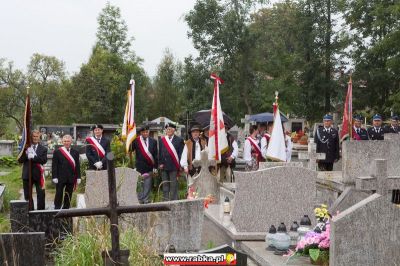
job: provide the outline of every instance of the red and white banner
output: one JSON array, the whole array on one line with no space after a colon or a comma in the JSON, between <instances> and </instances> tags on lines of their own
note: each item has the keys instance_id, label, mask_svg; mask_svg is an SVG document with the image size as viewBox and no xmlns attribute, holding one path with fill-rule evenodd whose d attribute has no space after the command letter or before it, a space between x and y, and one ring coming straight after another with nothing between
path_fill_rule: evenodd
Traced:
<instances>
[{"instance_id":1,"label":"red and white banner","mask_svg":"<svg viewBox=\"0 0 400 266\"><path fill-rule=\"evenodd\" d=\"M261 150L259 146L253 138L249 137L247 139L250 143L254 150L255 150L257 154L258 160L261 160L262 158L262 154Z\"/></svg>"},{"instance_id":2,"label":"red and white banner","mask_svg":"<svg viewBox=\"0 0 400 266\"><path fill-rule=\"evenodd\" d=\"M38 163L35 163L35 166L39 169L40 173L40 186L44 191L45 187L45 181L44 166Z\"/></svg>"},{"instance_id":3,"label":"red and white banner","mask_svg":"<svg viewBox=\"0 0 400 266\"><path fill-rule=\"evenodd\" d=\"M138 140L139 148L141 152L150 165L153 166L155 165L155 161L153 157L148 148L148 147L141 136L140 136Z\"/></svg>"},{"instance_id":4,"label":"red and white banner","mask_svg":"<svg viewBox=\"0 0 400 266\"><path fill-rule=\"evenodd\" d=\"M276 96L276 101L274 104L274 124L270 139L267 150L266 157L274 161L286 162L287 160L286 148L284 131L282 126L281 117L278 104L278 96Z\"/></svg>"},{"instance_id":5,"label":"red and white banner","mask_svg":"<svg viewBox=\"0 0 400 266\"><path fill-rule=\"evenodd\" d=\"M104 149L98 141L93 137L90 137L86 138L86 140L89 144L93 145L92 146L96 151L100 158L100 159L104 158L105 154L105 150Z\"/></svg>"},{"instance_id":6,"label":"red and white banner","mask_svg":"<svg viewBox=\"0 0 400 266\"><path fill-rule=\"evenodd\" d=\"M223 84L223 80L215 74L211 74L211 79L214 79L214 90L211 114L209 133L209 139L208 143L209 151L209 159L215 160L220 163L221 158L221 154L224 154L229 148L226 134L224 122L223 115L220 102L219 91L219 85Z\"/></svg>"},{"instance_id":7,"label":"red and white banner","mask_svg":"<svg viewBox=\"0 0 400 266\"><path fill-rule=\"evenodd\" d=\"M180 168L179 157L177 153L175 148L172 143L166 136L162 137L162 141L164 145L167 149L167 150L171 157L178 171Z\"/></svg>"},{"instance_id":8,"label":"red and white banner","mask_svg":"<svg viewBox=\"0 0 400 266\"><path fill-rule=\"evenodd\" d=\"M64 147L60 147L59 149L60 151L67 160L72 168L75 176L74 177L74 190L76 189L77 183L77 177L78 175L76 169L76 164L74 159L68 150Z\"/></svg>"},{"instance_id":9,"label":"red and white banner","mask_svg":"<svg viewBox=\"0 0 400 266\"><path fill-rule=\"evenodd\" d=\"M350 79L348 83L348 88L346 97L346 101L344 106L344 110L342 124L342 129L340 133L340 141L342 141L347 138L350 137L351 139L353 131L352 133L352 125L352 80L350 76Z\"/></svg>"},{"instance_id":10,"label":"red and white banner","mask_svg":"<svg viewBox=\"0 0 400 266\"><path fill-rule=\"evenodd\" d=\"M136 136L136 125L134 119L134 98L135 86L135 82L132 78L132 80L130 80L130 86L127 92L127 101L124 118L122 130L122 138L127 141L126 142L126 153L128 153L131 145L134 140L135 140Z\"/></svg>"}]
</instances>

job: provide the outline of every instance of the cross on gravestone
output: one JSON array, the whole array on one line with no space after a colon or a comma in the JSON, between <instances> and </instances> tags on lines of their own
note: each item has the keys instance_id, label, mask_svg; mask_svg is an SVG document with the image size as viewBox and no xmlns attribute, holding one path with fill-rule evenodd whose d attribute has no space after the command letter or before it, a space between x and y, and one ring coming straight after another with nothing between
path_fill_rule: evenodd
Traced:
<instances>
[{"instance_id":1,"label":"cross on gravestone","mask_svg":"<svg viewBox=\"0 0 400 266\"><path fill-rule=\"evenodd\" d=\"M308 160L308 168L312 170L316 170L317 162L317 160L324 160L326 155L325 153L317 153L316 150L316 144L312 141L314 140L310 139L308 145L308 151L307 153L303 152L299 152L299 160Z\"/></svg>"},{"instance_id":2,"label":"cross on gravestone","mask_svg":"<svg viewBox=\"0 0 400 266\"><path fill-rule=\"evenodd\" d=\"M109 196L109 206L102 208L73 209L67 210L61 210L54 218L74 217L83 216L106 215L110 220L110 226L112 250L109 253L111 258L111 262L107 256L107 252L103 251L103 256L105 265L112 265L116 264L125 265L129 265L127 260L129 256L129 250L120 250L119 237L118 218L120 214L129 213L159 211L169 211L170 207L164 203L143 205L119 206L117 199L116 184L114 161L113 162L114 156L112 152L106 154L107 162Z\"/></svg>"},{"instance_id":3,"label":"cross on gravestone","mask_svg":"<svg viewBox=\"0 0 400 266\"><path fill-rule=\"evenodd\" d=\"M400 187L400 176L388 176L387 163L387 159L375 159L375 165L374 172L371 176L365 177L356 177L356 188L360 190L368 190L375 191L381 195L386 195L388 190L394 190L392 194L392 202L398 204L400 199L399 191Z\"/></svg>"}]
</instances>

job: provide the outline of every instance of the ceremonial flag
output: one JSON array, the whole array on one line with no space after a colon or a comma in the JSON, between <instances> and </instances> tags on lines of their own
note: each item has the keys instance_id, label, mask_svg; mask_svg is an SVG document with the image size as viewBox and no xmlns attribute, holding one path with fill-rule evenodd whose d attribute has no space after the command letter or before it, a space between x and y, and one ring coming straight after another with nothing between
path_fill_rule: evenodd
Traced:
<instances>
[{"instance_id":1,"label":"ceremonial flag","mask_svg":"<svg viewBox=\"0 0 400 266\"><path fill-rule=\"evenodd\" d=\"M17 159L21 159L20 158L28 147L30 147L31 143L31 109L30 100L29 89L27 92L25 108L24 117L24 125L22 133L22 137L21 141L19 145L19 152L17 158Z\"/></svg>"},{"instance_id":2,"label":"ceremonial flag","mask_svg":"<svg viewBox=\"0 0 400 266\"><path fill-rule=\"evenodd\" d=\"M350 79L348 83L348 87L345 104L344 107L344 111L342 125L342 129L340 135L340 141L342 141L347 138L352 138L352 132L353 134L352 125L352 80L350 76Z\"/></svg>"},{"instance_id":3,"label":"ceremonial flag","mask_svg":"<svg viewBox=\"0 0 400 266\"><path fill-rule=\"evenodd\" d=\"M287 160L286 146L285 141L285 137L282 125L280 113L278 103L278 92L275 93L276 97L276 101L273 105L274 115L274 124L270 139L268 146L266 155L268 159L270 159L274 161L286 162Z\"/></svg>"},{"instance_id":4,"label":"ceremonial flag","mask_svg":"<svg viewBox=\"0 0 400 266\"><path fill-rule=\"evenodd\" d=\"M213 159L220 163L221 158L221 154L224 154L229 148L226 134L224 122L223 115L220 103L219 92L219 85L223 84L223 80L215 74L211 74L211 79L214 79L214 91L212 104L210 124L209 135L209 140L208 144L209 150L209 159Z\"/></svg>"},{"instance_id":5,"label":"ceremonial flag","mask_svg":"<svg viewBox=\"0 0 400 266\"><path fill-rule=\"evenodd\" d=\"M136 136L136 125L134 119L134 98L135 82L132 78L130 81L130 85L127 92L127 100L124 118L122 130L122 138L127 141L126 142L126 153L128 153L131 145L134 140L135 140Z\"/></svg>"}]
</instances>

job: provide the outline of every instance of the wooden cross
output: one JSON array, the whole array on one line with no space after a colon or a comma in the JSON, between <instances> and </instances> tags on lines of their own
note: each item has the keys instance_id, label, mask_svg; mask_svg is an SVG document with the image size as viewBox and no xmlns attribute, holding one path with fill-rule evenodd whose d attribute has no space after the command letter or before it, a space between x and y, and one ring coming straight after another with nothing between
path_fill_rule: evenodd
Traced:
<instances>
[{"instance_id":1,"label":"wooden cross","mask_svg":"<svg viewBox=\"0 0 400 266\"><path fill-rule=\"evenodd\" d=\"M371 176L365 177L356 177L356 188L360 190L366 190L375 191L381 195L386 195L388 192L388 190L394 190L392 194L392 202L398 204L400 200L400 195L398 190L400 189L400 176L388 176L387 169L387 159L375 159L375 167L374 172Z\"/></svg>"},{"instance_id":2,"label":"wooden cross","mask_svg":"<svg viewBox=\"0 0 400 266\"><path fill-rule=\"evenodd\" d=\"M162 211L169 211L171 207L166 203L162 203L141 205L123 206L119 206L117 199L116 183L114 161L114 154L111 152L106 155L107 161L109 196L109 205L106 207L100 207L96 208L60 210L60 212L54 218L75 217L83 216L106 215L110 220L110 226L112 250L109 252L112 261L108 262L106 256L103 256L105 260L105 265L109 265L120 264L124 265L128 262L120 259L123 252L127 259L129 256L129 250L120 250L119 237L118 218L120 214L127 213ZM106 255L106 252L102 253Z\"/></svg>"}]
</instances>

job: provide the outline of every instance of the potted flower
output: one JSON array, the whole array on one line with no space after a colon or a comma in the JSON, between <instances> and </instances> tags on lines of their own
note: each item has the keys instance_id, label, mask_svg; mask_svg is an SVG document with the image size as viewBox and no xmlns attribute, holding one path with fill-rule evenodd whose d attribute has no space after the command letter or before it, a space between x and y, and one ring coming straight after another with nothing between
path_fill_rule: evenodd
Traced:
<instances>
[{"instance_id":1,"label":"potted flower","mask_svg":"<svg viewBox=\"0 0 400 266\"><path fill-rule=\"evenodd\" d=\"M307 145L308 143L308 137L305 135L301 136L301 137L298 142L300 145Z\"/></svg>"}]
</instances>

